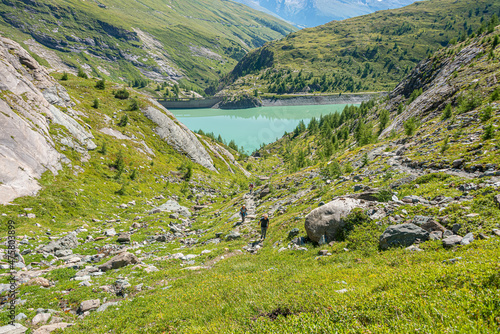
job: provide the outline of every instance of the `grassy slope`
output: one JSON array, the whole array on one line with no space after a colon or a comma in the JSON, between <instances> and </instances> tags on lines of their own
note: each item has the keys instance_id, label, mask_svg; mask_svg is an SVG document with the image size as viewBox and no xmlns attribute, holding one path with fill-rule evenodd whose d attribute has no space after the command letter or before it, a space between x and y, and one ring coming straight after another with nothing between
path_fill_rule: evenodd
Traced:
<instances>
[{"instance_id":1,"label":"grassy slope","mask_svg":"<svg viewBox=\"0 0 500 334\"><path fill-rule=\"evenodd\" d=\"M410 252L398 248L380 253L376 246L380 233L398 216L409 222L415 215L448 216L447 228L456 223L462 223L461 235L468 232L489 234L500 220L500 210L492 199L499 189L490 185L491 177L469 179L428 170L416 179L395 189L399 198L409 195L418 195L430 199L440 195L458 198L463 195L458 186L466 183L483 184L480 189L469 192L468 196L442 210L436 206L406 204L398 206L390 216L379 221L380 225L367 222L344 241L320 247L307 244L308 251L277 250L288 244L287 232L296 226L304 236L303 217L322 201L327 202L335 196L351 193L356 182L383 189L409 175L388 163L389 155L399 148L402 140L412 143L405 154L413 159L423 149L419 146L428 134L436 141L427 154L431 160L444 136L461 132L457 139L464 139L484 124L477 120L461 129L434 132L460 120L458 104L450 118L442 122L440 110L411 137L398 132L393 136L358 148L352 136L333 154L349 179L343 182L335 179L329 185L320 172L326 161L315 160L323 142L315 134L301 133L302 139L283 139L262 149L263 159L249 161L259 173L273 176L269 183L271 194L261 200L256 208L258 216L281 202L282 208L272 215L268 238L256 256L247 253L220 260L211 270L184 271L182 261L165 258L169 253L200 254L205 248L213 251L195 259L195 265L205 264L223 255L234 254L259 234L253 226L246 227L243 239L214 245L200 245L218 232L228 233L236 219L231 218L243 201L237 178L233 184L216 176L198 172L195 178L205 178L208 185L220 185L223 194L234 195L226 199L219 196L212 208L204 209L195 219L192 230L208 229L197 245L186 249L179 242L149 245L141 249L145 263L157 266L161 271L149 273L140 268L130 266L92 279L93 287L80 287L77 281L69 281L76 271L70 268L53 271L44 276L57 281L55 288L43 289L23 285L20 289L20 297L29 301L17 309L32 318L37 307L61 309L67 302L73 310L84 300L96 298L121 301L120 305L101 313L94 312L65 332L172 333L402 333L416 332L437 333L493 333L500 327L500 240L497 236L445 251L438 240L420 244L421 252ZM500 75L499 46L490 60L485 53L457 74L456 79L467 83L458 94L476 92L481 95L481 104L470 112L477 116L489 103L493 108L492 117L485 123L498 125L500 120L498 103L491 103L492 91L500 86L488 83L491 75ZM111 198L113 205L102 207L110 217L116 213L123 222L105 225L127 230L136 214L144 217L139 220L150 225L132 236L132 241L140 241L157 232L169 222L168 214L143 215L147 207L142 204L124 211L113 207L124 200ZM38 211L42 218L35 221L53 229L68 230L86 223L90 232L80 232L79 237L98 236L94 229L103 225L79 217L101 216L91 207L80 213L67 211L74 216L63 219L59 225L49 221L50 216ZM488 150L481 157L498 164L496 152L500 134L497 129L492 139L478 141L469 146L458 141L439 156L451 160L461 156L471 160L479 156L467 150L481 143ZM24 207L45 203L46 193L63 199L55 190L65 180L63 173L37 197L16 200L17 206L3 207L2 211L11 214L21 212ZM294 146L293 156L310 146L308 157L314 164L291 173L282 150L286 146ZM125 298L102 292L99 286L112 283L119 277L126 277L132 285L144 283L142 293L130 288ZM150 195L165 192L181 195L181 203L190 204L177 187L167 188L152 182L152 176L145 174L149 181L141 189ZM95 247L114 242L109 240L79 245L75 253L96 254ZM433 59L439 61L462 48L463 44L437 54ZM367 117L375 122L378 109L386 107L386 100L368 112ZM23 233L33 229L31 220L18 219ZM82 186L84 178L63 184L73 190ZM362 155L377 151L364 167L359 166ZM318 249L328 249L334 256L317 258ZM481 46L491 50L492 35L488 35ZM78 89L69 82L70 92L80 94ZM62 314L66 320L75 321L75 315ZM362 175L365 181L352 181L354 175ZM41 255L26 255L28 262ZM453 258L462 258L454 263L442 261ZM141 194L134 194L125 200L140 198ZM76 203L84 202L80 196L74 199ZM172 167L180 162L175 155ZM99 161L99 156L93 154L93 161ZM478 38L465 43L479 43ZM466 217L471 213L478 213L476 217ZM153 146L154 138L147 141Z\"/></svg>"},{"instance_id":2,"label":"grassy slope","mask_svg":"<svg viewBox=\"0 0 500 334\"><path fill-rule=\"evenodd\" d=\"M34 27L37 34L45 34L69 44L62 49L79 45L66 37L71 36L92 39L103 42L109 46L117 46L122 52L137 56L137 61L144 63L143 69L153 69L156 65L153 60L141 47L141 42L126 40L109 36L97 22L97 19L128 31L137 28L150 34L163 44L161 52L167 56L170 65L198 86L204 86L209 79L214 79L222 72L226 72L251 48L261 46L264 42L281 37L295 28L275 18L235 3L210 0L188 1L154 1L150 0L131 3L127 1L101 1L107 8L101 8L94 2L52 0L40 2L36 4L17 1L8 2L16 7L1 4L4 19L0 27L3 32L19 41L27 38L30 33L30 25ZM133 67L130 61L126 61L117 49L106 49L101 46L93 47L86 44L85 48L90 54L110 60L117 59L112 62L104 61L85 53L57 53L67 62L72 65L77 65L77 61L91 65L95 74L101 73L96 67L101 66L112 73L111 77L116 80L121 76L130 79L141 76L137 69ZM220 60L203 58L194 55L189 46L205 47L220 55ZM14 29L10 23L14 21L19 22Z\"/></svg>"},{"instance_id":3,"label":"grassy slope","mask_svg":"<svg viewBox=\"0 0 500 334\"><path fill-rule=\"evenodd\" d=\"M326 81L320 83L317 90L338 92L355 91L389 91L429 52L440 48L465 31L474 32L479 28L482 20L500 12L500 3L491 0L469 1L440 0L419 2L402 8L379 12L342 21L333 22L317 27L303 30L293 33L278 41L268 43L262 48L249 53L235 68L226 79L226 92L235 92L245 90L252 91L256 88L263 93L269 92L270 85L279 85L279 81L285 81L286 92L294 91L292 81L297 75L297 71L303 70L303 76L313 75L307 82L312 89L314 80L326 75ZM259 57L263 52L270 55L259 61ZM272 89L271 93L278 92Z\"/></svg>"}]
</instances>

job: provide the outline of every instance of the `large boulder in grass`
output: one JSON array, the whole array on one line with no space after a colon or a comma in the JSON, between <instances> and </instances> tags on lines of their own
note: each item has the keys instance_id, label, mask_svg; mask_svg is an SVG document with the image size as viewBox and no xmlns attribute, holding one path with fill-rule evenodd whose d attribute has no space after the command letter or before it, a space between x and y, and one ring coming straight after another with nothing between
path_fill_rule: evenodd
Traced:
<instances>
[{"instance_id":1,"label":"large boulder in grass","mask_svg":"<svg viewBox=\"0 0 500 334\"><path fill-rule=\"evenodd\" d=\"M412 223L405 224L389 226L380 237L379 241L379 245L382 250L386 250L391 247L406 247L411 246L414 242L418 240L423 241L427 241L429 238L429 232L423 229Z\"/></svg>"},{"instance_id":2,"label":"large boulder in grass","mask_svg":"<svg viewBox=\"0 0 500 334\"><path fill-rule=\"evenodd\" d=\"M346 198L340 197L326 204L311 211L305 218L305 229L308 236L313 242L319 242L322 236L326 236L326 241L328 242L335 239L345 224L345 219L351 212L354 208L367 208L368 205L363 200L351 198Z\"/></svg>"},{"instance_id":3,"label":"large boulder in grass","mask_svg":"<svg viewBox=\"0 0 500 334\"><path fill-rule=\"evenodd\" d=\"M131 264L135 264L139 262L139 259L133 254L128 252L124 252L115 256L111 259L105 263L100 266L99 267L100 270L104 272L112 269L116 269L127 266L127 265Z\"/></svg>"}]
</instances>

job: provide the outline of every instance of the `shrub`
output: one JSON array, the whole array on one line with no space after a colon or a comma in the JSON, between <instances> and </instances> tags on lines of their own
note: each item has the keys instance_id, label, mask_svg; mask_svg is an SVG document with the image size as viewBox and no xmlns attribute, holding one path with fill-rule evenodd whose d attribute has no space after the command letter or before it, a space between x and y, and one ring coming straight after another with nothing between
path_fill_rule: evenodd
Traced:
<instances>
[{"instance_id":1,"label":"shrub","mask_svg":"<svg viewBox=\"0 0 500 334\"><path fill-rule=\"evenodd\" d=\"M361 167L363 167L367 166L369 162L369 158L367 153L365 153L362 158L361 163L362 163Z\"/></svg>"},{"instance_id":2,"label":"shrub","mask_svg":"<svg viewBox=\"0 0 500 334\"><path fill-rule=\"evenodd\" d=\"M497 87L493 92L490 97L490 101L492 102L497 101L500 97L500 87Z\"/></svg>"},{"instance_id":3,"label":"shrub","mask_svg":"<svg viewBox=\"0 0 500 334\"><path fill-rule=\"evenodd\" d=\"M92 106L93 108L98 109L99 107L99 100L96 98L95 98Z\"/></svg>"},{"instance_id":4,"label":"shrub","mask_svg":"<svg viewBox=\"0 0 500 334\"><path fill-rule=\"evenodd\" d=\"M352 173L354 169L353 168L350 162L347 162L344 167L344 171L347 175L348 174Z\"/></svg>"},{"instance_id":5,"label":"shrub","mask_svg":"<svg viewBox=\"0 0 500 334\"><path fill-rule=\"evenodd\" d=\"M375 196L379 202L388 202L391 200L392 200L393 193L388 189L384 189L381 189Z\"/></svg>"},{"instance_id":6,"label":"shrub","mask_svg":"<svg viewBox=\"0 0 500 334\"><path fill-rule=\"evenodd\" d=\"M482 102L480 96L473 92L466 96L462 95L459 99L459 108L458 106L459 113L464 113L475 109L480 106Z\"/></svg>"},{"instance_id":7,"label":"shrub","mask_svg":"<svg viewBox=\"0 0 500 334\"><path fill-rule=\"evenodd\" d=\"M389 119L390 115L388 110L385 109L380 112L379 121L380 124L379 129L379 134L384 130L389 122Z\"/></svg>"},{"instance_id":8,"label":"shrub","mask_svg":"<svg viewBox=\"0 0 500 334\"><path fill-rule=\"evenodd\" d=\"M132 111L139 110L139 103L136 99L132 99L130 104L129 106L129 110Z\"/></svg>"},{"instance_id":9,"label":"shrub","mask_svg":"<svg viewBox=\"0 0 500 334\"><path fill-rule=\"evenodd\" d=\"M441 119L444 120L449 119L452 115L452 108L451 103L449 104L447 104L443 112Z\"/></svg>"},{"instance_id":10,"label":"shrub","mask_svg":"<svg viewBox=\"0 0 500 334\"><path fill-rule=\"evenodd\" d=\"M413 136L418 126L418 123L415 117L411 117L411 118L407 120L404 124L405 134L408 136Z\"/></svg>"},{"instance_id":11,"label":"shrub","mask_svg":"<svg viewBox=\"0 0 500 334\"><path fill-rule=\"evenodd\" d=\"M127 184L125 183L123 183L120 189L115 192L118 195L122 196L126 194L126 188Z\"/></svg>"},{"instance_id":12,"label":"shrub","mask_svg":"<svg viewBox=\"0 0 500 334\"><path fill-rule=\"evenodd\" d=\"M322 174L326 177L332 178L336 179L342 175L342 172L341 167L337 160L332 160L331 162L324 167L321 171Z\"/></svg>"},{"instance_id":13,"label":"shrub","mask_svg":"<svg viewBox=\"0 0 500 334\"><path fill-rule=\"evenodd\" d=\"M484 128L484 132L482 137L484 141L485 140L488 140L493 138L494 136L494 130L495 130L492 124L490 124Z\"/></svg>"},{"instance_id":14,"label":"shrub","mask_svg":"<svg viewBox=\"0 0 500 334\"><path fill-rule=\"evenodd\" d=\"M100 150L98 151L101 153L105 155L107 154L107 146L106 142L103 142L103 143Z\"/></svg>"},{"instance_id":15,"label":"shrub","mask_svg":"<svg viewBox=\"0 0 500 334\"><path fill-rule=\"evenodd\" d=\"M449 145L449 138L447 135L444 140L442 145L440 149L440 153L443 154L447 149L448 151Z\"/></svg>"},{"instance_id":16,"label":"shrub","mask_svg":"<svg viewBox=\"0 0 500 334\"><path fill-rule=\"evenodd\" d=\"M184 173L183 178L185 181L189 181L191 178L193 173L192 170L192 164L188 164L186 168L185 175Z\"/></svg>"},{"instance_id":17,"label":"shrub","mask_svg":"<svg viewBox=\"0 0 500 334\"><path fill-rule=\"evenodd\" d=\"M105 89L105 80L104 78L98 81L97 82L95 86L96 89L103 90Z\"/></svg>"},{"instance_id":18,"label":"shrub","mask_svg":"<svg viewBox=\"0 0 500 334\"><path fill-rule=\"evenodd\" d=\"M78 68L78 72L77 76L81 78L88 79L88 76L84 70L80 67Z\"/></svg>"},{"instance_id":19,"label":"shrub","mask_svg":"<svg viewBox=\"0 0 500 334\"><path fill-rule=\"evenodd\" d=\"M64 72L61 78L62 81L67 81L69 79L68 74L67 72Z\"/></svg>"},{"instance_id":20,"label":"shrub","mask_svg":"<svg viewBox=\"0 0 500 334\"><path fill-rule=\"evenodd\" d=\"M118 124L118 126L123 127L125 127L128 123L129 119L128 121L128 115L126 114L122 116Z\"/></svg>"},{"instance_id":21,"label":"shrub","mask_svg":"<svg viewBox=\"0 0 500 334\"><path fill-rule=\"evenodd\" d=\"M483 122L485 122L491 119L493 110L491 106L488 106L484 109L483 109L480 115L480 120Z\"/></svg>"},{"instance_id":22,"label":"shrub","mask_svg":"<svg viewBox=\"0 0 500 334\"><path fill-rule=\"evenodd\" d=\"M129 93L126 89L127 88L122 88L124 89L118 90L115 94L115 98L121 99L123 100L128 99L130 94Z\"/></svg>"},{"instance_id":23,"label":"shrub","mask_svg":"<svg viewBox=\"0 0 500 334\"><path fill-rule=\"evenodd\" d=\"M137 171L138 170L134 169L131 174L130 177L131 180L135 180L137 177Z\"/></svg>"}]
</instances>

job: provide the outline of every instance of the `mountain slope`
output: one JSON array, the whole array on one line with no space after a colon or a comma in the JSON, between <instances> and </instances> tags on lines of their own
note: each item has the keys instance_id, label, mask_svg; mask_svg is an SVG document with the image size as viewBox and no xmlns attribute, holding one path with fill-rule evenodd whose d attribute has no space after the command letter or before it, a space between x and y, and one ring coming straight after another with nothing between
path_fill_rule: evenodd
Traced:
<instances>
[{"instance_id":1,"label":"mountain slope","mask_svg":"<svg viewBox=\"0 0 500 334\"><path fill-rule=\"evenodd\" d=\"M5 0L0 3L0 29L5 35L25 42L26 47L41 58L47 53L46 48L55 51L45 64L49 65L51 59L59 58L73 69L80 66L93 74L108 77L115 80L147 77L151 79L161 80L186 78L197 87L203 87L211 79L215 79L220 72L225 72L250 49L293 31L293 27L273 17L233 2L213 0L179 1L166 1L147 0L133 4L127 1L97 1L85 2L74 0L45 0L39 1Z\"/></svg>"},{"instance_id":2,"label":"mountain slope","mask_svg":"<svg viewBox=\"0 0 500 334\"><path fill-rule=\"evenodd\" d=\"M260 150L260 157L249 157L246 162L255 173L271 177L255 179L256 188L251 195L247 190L248 178L230 172L222 160L211 156L220 174L194 164L190 180L187 159L157 136L161 133L142 111L151 104L140 95L141 110L123 111L132 100L119 101L111 94L115 87L97 90L94 81L72 77L59 81L74 102L82 125L89 124L96 143L109 142L108 152L91 151L89 161L81 161L81 154L63 145L72 165L62 169L57 177L47 173L40 181L43 187L37 196L17 198L12 205L0 205L0 229L2 240L8 240L8 220L13 218L19 242L15 262L17 272L0 262L0 305L10 305L10 275L17 281L16 311L20 314L16 320L36 334L71 325L64 333L306 333L492 333L498 330L500 313L498 308L500 248L500 131L500 28L439 51L422 61L387 99L347 107L343 113L326 115ZM271 217L266 239L260 242L258 218L266 212ZM126 163L122 173L111 167L121 148ZM63 127L51 124L52 137L71 138ZM27 66L35 62L13 50L12 58ZM237 212L246 203L249 214L243 223ZM123 114L130 115L130 125L116 125ZM95 96L103 103L95 111L89 106ZM155 155L140 151L142 138ZM0 322L8 323L9 313L0 311ZM356 203L357 208L350 211L342 203ZM29 70L23 77L31 83ZM6 253L0 252L2 259L9 260Z\"/></svg>"},{"instance_id":3,"label":"mountain slope","mask_svg":"<svg viewBox=\"0 0 500 334\"><path fill-rule=\"evenodd\" d=\"M264 9L290 22L302 27L311 27L321 25L334 20L341 20L357 16L368 14L376 11L402 7L414 2L414 0L365 0L361 1L347 0L298 0L292 1L288 0L235 0L258 10Z\"/></svg>"},{"instance_id":4,"label":"mountain slope","mask_svg":"<svg viewBox=\"0 0 500 334\"><path fill-rule=\"evenodd\" d=\"M472 1L462 0L432 0L413 4L407 7L379 12L338 22L332 22L319 27L301 30L278 41L268 43L263 47L248 53L225 79L226 91L240 92L244 90L252 92L256 89L263 93L277 94L314 91L319 92L336 92L389 91L423 58L432 50L436 50L448 44L449 40L456 40L474 33L494 15L500 13L500 2L489 0Z\"/></svg>"}]
</instances>

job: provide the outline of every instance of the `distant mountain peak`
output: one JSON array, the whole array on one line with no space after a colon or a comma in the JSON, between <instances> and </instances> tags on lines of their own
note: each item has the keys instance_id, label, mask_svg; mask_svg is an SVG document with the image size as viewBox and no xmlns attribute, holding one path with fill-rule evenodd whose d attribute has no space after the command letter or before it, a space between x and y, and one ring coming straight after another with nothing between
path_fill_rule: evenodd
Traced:
<instances>
[{"instance_id":1,"label":"distant mountain peak","mask_svg":"<svg viewBox=\"0 0 500 334\"><path fill-rule=\"evenodd\" d=\"M401 7L408 5L416 1L414 0L234 0L254 8L274 15L287 21L291 22L300 27L310 27L320 25L335 20L340 20L352 17L368 14L376 11Z\"/></svg>"}]
</instances>

